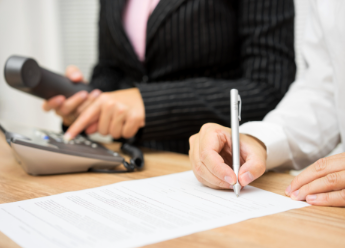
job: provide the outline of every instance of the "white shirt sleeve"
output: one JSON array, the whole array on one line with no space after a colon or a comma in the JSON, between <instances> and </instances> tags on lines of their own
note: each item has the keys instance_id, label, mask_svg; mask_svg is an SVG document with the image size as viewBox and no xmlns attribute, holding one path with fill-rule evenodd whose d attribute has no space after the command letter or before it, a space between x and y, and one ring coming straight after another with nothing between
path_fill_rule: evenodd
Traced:
<instances>
[{"instance_id":1,"label":"white shirt sleeve","mask_svg":"<svg viewBox=\"0 0 345 248\"><path fill-rule=\"evenodd\" d=\"M267 169L301 169L307 166L330 153L340 141L340 133L336 111L335 96L334 97L335 86L333 80L333 75L332 62L329 56L323 28L318 17L318 7L316 1L313 1L310 19L307 25L303 50L303 55L306 61L308 67L303 77L292 84L287 94L274 110L267 115L262 122L250 122L245 124L240 127L240 132L251 135L259 139L266 145L267 151Z\"/></svg>"}]
</instances>

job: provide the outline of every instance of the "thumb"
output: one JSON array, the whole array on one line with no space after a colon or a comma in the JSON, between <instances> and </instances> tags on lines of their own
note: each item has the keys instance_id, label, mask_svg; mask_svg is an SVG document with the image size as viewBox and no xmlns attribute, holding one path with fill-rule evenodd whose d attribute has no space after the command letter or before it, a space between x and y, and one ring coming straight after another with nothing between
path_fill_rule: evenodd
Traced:
<instances>
[{"instance_id":1,"label":"thumb","mask_svg":"<svg viewBox=\"0 0 345 248\"><path fill-rule=\"evenodd\" d=\"M240 169L239 174L239 181L242 186L246 186L247 185L258 178L265 172L266 168L266 159L267 155L266 148L262 142L253 137L245 135L241 135L240 144L241 157L243 158L244 162Z\"/></svg>"},{"instance_id":2,"label":"thumb","mask_svg":"<svg viewBox=\"0 0 345 248\"><path fill-rule=\"evenodd\" d=\"M241 186L245 186L249 184L264 174L265 170L265 162L258 159L248 159L241 167L239 173L239 181L241 185Z\"/></svg>"},{"instance_id":3,"label":"thumb","mask_svg":"<svg viewBox=\"0 0 345 248\"><path fill-rule=\"evenodd\" d=\"M79 68L73 65L69 65L66 69L65 75L72 81L75 82L80 82L84 81L84 79L82 74Z\"/></svg>"}]
</instances>

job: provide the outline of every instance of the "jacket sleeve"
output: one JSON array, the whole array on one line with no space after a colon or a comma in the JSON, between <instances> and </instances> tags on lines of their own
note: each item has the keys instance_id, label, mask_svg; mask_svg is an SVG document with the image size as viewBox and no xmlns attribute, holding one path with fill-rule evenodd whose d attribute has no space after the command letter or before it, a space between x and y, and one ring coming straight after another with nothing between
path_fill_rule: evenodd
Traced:
<instances>
[{"instance_id":1,"label":"jacket sleeve","mask_svg":"<svg viewBox=\"0 0 345 248\"><path fill-rule=\"evenodd\" d=\"M246 123L240 127L240 132L252 135L263 141L267 148L268 153L267 162L267 169L275 169L279 170L294 169L298 170L307 166L330 153L340 141L340 132L336 110L335 97L334 95L335 87L333 76L332 62L330 58L325 40L326 35L323 30L318 15L315 1L313 1L310 15L310 19L306 28L305 39L303 49L303 54L308 67L302 78L292 84L291 88L276 109L268 114L265 118L263 122Z\"/></svg>"},{"instance_id":2,"label":"jacket sleeve","mask_svg":"<svg viewBox=\"0 0 345 248\"><path fill-rule=\"evenodd\" d=\"M272 110L281 99L294 79L296 70L294 56L294 8L292 0L239 0L238 25L238 30L241 41L240 50L242 77L234 80L220 80L209 78L195 78L177 82L138 83L137 86L141 93L144 102L146 114L146 123L142 138L146 140L177 139L184 139L197 132L205 122L215 122L229 127L230 121L230 88L237 88L240 92L243 104L242 111L242 120L261 120L265 114Z\"/></svg>"}]
</instances>

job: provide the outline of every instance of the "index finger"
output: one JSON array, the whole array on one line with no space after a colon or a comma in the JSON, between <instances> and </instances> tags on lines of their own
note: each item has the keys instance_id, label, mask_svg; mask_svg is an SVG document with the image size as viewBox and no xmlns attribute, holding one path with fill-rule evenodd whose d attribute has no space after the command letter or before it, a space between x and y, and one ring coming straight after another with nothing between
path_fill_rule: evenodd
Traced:
<instances>
[{"instance_id":1,"label":"index finger","mask_svg":"<svg viewBox=\"0 0 345 248\"><path fill-rule=\"evenodd\" d=\"M58 108L64 102L66 98L64 96L60 95L56 96L51 98L52 99L45 100L42 106L43 110L46 111L50 111L50 110Z\"/></svg>"},{"instance_id":2,"label":"index finger","mask_svg":"<svg viewBox=\"0 0 345 248\"><path fill-rule=\"evenodd\" d=\"M189 154L194 174L199 181L200 182L207 186L211 188L218 189L227 189L232 188L230 184L221 180L212 174L205 166L200 160L199 150L199 134L197 134L190 138L190 149Z\"/></svg>"},{"instance_id":3,"label":"index finger","mask_svg":"<svg viewBox=\"0 0 345 248\"><path fill-rule=\"evenodd\" d=\"M200 145L199 150L201 161L208 169L212 174L222 181L224 181L230 184L234 184L236 181L236 176L230 165L226 164L224 158L220 154L223 150L228 150L223 153L223 156L231 156L230 130L214 124L210 124L201 131L200 136Z\"/></svg>"},{"instance_id":4,"label":"index finger","mask_svg":"<svg viewBox=\"0 0 345 248\"><path fill-rule=\"evenodd\" d=\"M68 129L64 136L65 141L66 140L71 140L91 124L93 124L99 117L101 110L101 101L97 101L88 107L77 119Z\"/></svg>"},{"instance_id":5,"label":"index finger","mask_svg":"<svg viewBox=\"0 0 345 248\"><path fill-rule=\"evenodd\" d=\"M318 161L311 165L305 170L300 174L294 178L291 184L286 190L286 194L290 196L290 194L305 185L317 179L325 176L331 173L340 171L345 169L345 153L341 153L333 156L320 159Z\"/></svg>"}]
</instances>

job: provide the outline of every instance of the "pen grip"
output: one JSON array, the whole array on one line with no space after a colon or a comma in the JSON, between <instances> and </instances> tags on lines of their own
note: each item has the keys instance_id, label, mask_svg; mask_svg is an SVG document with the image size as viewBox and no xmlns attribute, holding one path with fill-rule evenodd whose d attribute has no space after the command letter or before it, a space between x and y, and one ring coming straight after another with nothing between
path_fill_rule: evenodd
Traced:
<instances>
[{"instance_id":1,"label":"pen grip","mask_svg":"<svg viewBox=\"0 0 345 248\"><path fill-rule=\"evenodd\" d=\"M237 177L240 165L240 152L239 131L239 110L238 101L239 103L238 94L238 90L234 89L233 88L230 92L231 110L231 125L232 151L233 165L233 169Z\"/></svg>"}]
</instances>

